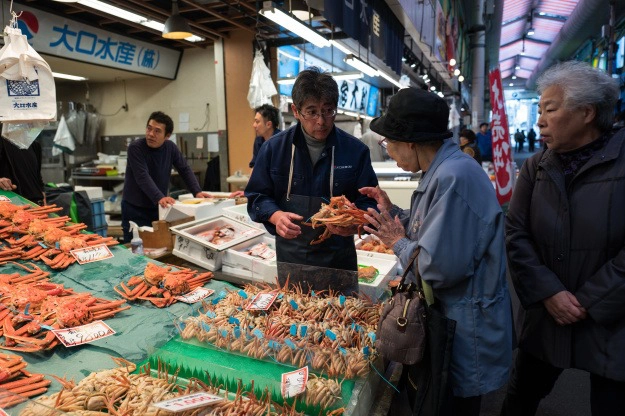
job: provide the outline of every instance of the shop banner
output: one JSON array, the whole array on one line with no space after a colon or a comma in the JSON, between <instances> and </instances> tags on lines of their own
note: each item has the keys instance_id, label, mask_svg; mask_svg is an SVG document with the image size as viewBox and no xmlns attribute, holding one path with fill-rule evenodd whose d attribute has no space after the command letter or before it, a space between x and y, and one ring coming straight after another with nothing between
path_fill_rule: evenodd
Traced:
<instances>
[{"instance_id":1,"label":"shop banner","mask_svg":"<svg viewBox=\"0 0 625 416\"><path fill-rule=\"evenodd\" d=\"M367 1L357 0L325 0L323 16L334 25L339 27L350 37L358 41L365 49L369 50L382 60L397 73L401 73L401 59L403 55L404 38L404 29L401 23L384 0L371 0Z\"/></svg>"},{"instance_id":2,"label":"shop banner","mask_svg":"<svg viewBox=\"0 0 625 416\"><path fill-rule=\"evenodd\" d=\"M490 96L493 116L491 128L492 134L493 159L495 174L495 181L498 201L502 205L510 200L514 182L514 173L512 165L511 146L507 118L505 110L505 103L500 71L498 68L489 72Z\"/></svg>"},{"instance_id":3,"label":"shop banner","mask_svg":"<svg viewBox=\"0 0 625 416\"><path fill-rule=\"evenodd\" d=\"M90 26L59 16L21 5L14 5L18 16L17 23L18 27L27 38L32 47L39 53L51 55L77 61L169 79L175 79L182 54L179 51L140 41ZM5 6L4 15L10 15Z\"/></svg>"}]
</instances>

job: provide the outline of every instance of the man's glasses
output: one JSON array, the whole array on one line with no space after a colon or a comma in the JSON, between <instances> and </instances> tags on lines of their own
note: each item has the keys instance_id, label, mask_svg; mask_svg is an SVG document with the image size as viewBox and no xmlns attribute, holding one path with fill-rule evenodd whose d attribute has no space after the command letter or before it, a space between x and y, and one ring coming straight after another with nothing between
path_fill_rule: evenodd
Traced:
<instances>
[{"instance_id":1,"label":"man's glasses","mask_svg":"<svg viewBox=\"0 0 625 416\"><path fill-rule=\"evenodd\" d=\"M304 119L309 120L317 119L320 117L326 118L330 118L335 117L337 113L336 109L331 110L318 112L316 111L301 111L300 109L299 113Z\"/></svg>"},{"instance_id":2,"label":"man's glasses","mask_svg":"<svg viewBox=\"0 0 625 416\"><path fill-rule=\"evenodd\" d=\"M378 143L383 149L387 150L387 147L388 143L387 138L384 138L380 140L379 139Z\"/></svg>"}]
</instances>

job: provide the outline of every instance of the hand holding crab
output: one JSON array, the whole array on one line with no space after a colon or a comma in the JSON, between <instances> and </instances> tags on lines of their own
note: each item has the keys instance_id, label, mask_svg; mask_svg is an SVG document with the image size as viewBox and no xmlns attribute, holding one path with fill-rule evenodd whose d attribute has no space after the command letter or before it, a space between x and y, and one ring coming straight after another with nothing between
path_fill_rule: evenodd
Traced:
<instances>
[{"instance_id":1,"label":"hand holding crab","mask_svg":"<svg viewBox=\"0 0 625 416\"><path fill-rule=\"evenodd\" d=\"M364 230L378 237L387 247L391 248L402 238L406 237L404 228L398 217L392 218L386 209L380 204L378 206L380 213L371 208L368 209L368 213L364 217L375 229L368 226L364 226Z\"/></svg>"}]
</instances>

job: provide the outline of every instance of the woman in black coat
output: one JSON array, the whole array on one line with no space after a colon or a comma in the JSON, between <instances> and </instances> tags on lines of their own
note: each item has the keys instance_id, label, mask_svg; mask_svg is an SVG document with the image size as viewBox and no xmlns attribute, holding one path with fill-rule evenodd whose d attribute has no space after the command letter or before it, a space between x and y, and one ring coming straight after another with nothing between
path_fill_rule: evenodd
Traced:
<instances>
[{"instance_id":1,"label":"woman in black coat","mask_svg":"<svg viewBox=\"0 0 625 416\"><path fill-rule=\"evenodd\" d=\"M519 341L519 350L501 415L534 415L541 399L549 393L563 369L576 368L590 372L592 415L597 416L624 415L625 408L625 270L625 130L611 135L613 111L619 95L618 83L607 74L583 62L565 62L548 69L537 82L540 94L538 127L547 149L532 156L522 167L510 204L506 222L506 245L510 272L519 298L526 312Z\"/></svg>"}]
</instances>

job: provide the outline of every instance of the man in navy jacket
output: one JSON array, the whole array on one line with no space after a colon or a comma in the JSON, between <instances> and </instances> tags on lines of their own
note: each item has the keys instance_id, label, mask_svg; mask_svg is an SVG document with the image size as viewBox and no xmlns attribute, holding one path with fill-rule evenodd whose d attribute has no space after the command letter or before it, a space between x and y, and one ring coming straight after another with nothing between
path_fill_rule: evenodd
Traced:
<instances>
[{"instance_id":1,"label":"man in navy jacket","mask_svg":"<svg viewBox=\"0 0 625 416\"><path fill-rule=\"evenodd\" d=\"M344 195L360 209L377 206L375 200L360 194L357 189L368 186L377 186L378 182L372 167L368 147L349 134L335 127L334 123L338 100L338 86L331 76L314 67L303 71L299 74L292 90L292 111L298 121L296 125L274 136L261 146L245 195L248 199L248 213L254 221L263 223L270 232L276 236L277 258L279 262L356 271L357 262L353 235L357 232L357 227L327 226L333 236L320 244L310 245L311 241L317 238L324 230L303 225L313 215L319 211L322 202L327 203L331 197Z\"/></svg>"}]
</instances>

